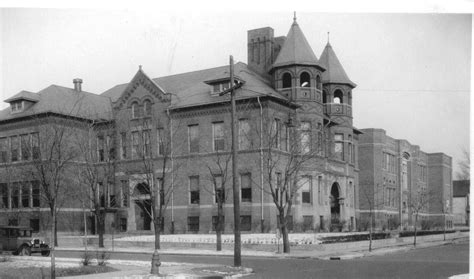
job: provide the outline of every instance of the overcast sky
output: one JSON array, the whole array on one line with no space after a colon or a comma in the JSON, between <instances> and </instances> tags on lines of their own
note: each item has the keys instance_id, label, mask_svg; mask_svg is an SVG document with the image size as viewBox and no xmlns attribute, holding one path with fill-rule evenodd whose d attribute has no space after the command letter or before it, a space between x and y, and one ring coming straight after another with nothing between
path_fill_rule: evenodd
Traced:
<instances>
[{"instance_id":1,"label":"overcast sky","mask_svg":"<svg viewBox=\"0 0 474 279\"><path fill-rule=\"evenodd\" d=\"M36 92L52 84L72 87L73 78L83 78L83 90L100 94L114 85L129 82L140 66L152 78L228 64L228 56L232 54L237 61L247 62L247 30L269 26L275 29L275 36L286 35L292 23L293 12L206 12L201 11L176 13L154 11L116 10L1 9L0 99L4 100L22 90ZM457 170L457 161L462 158L462 148L469 148L470 125L469 120L470 104L472 15L452 14L364 14L306 13L297 11L298 22L318 59L327 41L329 31L331 44L351 80L358 85L353 91L354 125L358 128L384 128L391 137L406 139L426 152L444 152L454 158L453 167ZM1 101L0 109L7 105Z\"/></svg>"}]
</instances>

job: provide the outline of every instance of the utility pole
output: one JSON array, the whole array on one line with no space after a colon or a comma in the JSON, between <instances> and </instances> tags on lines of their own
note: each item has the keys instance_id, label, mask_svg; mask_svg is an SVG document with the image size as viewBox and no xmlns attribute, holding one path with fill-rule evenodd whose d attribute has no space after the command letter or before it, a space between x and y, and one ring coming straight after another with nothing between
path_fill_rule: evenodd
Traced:
<instances>
[{"instance_id":1,"label":"utility pole","mask_svg":"<svg viewBox=\"0 0 474 279\"><path fill-rule=\"evenodd\" d=\"M234 81L234 69L233 56L230 56L230 88L223 91L219 93L220 97L230 92L231 96L231 118L232 126L231 124L232 138L232 170L233 192L234 220L234 266L239 267L241 266L241 244L240 221L240 196L238 183L237 178L237 145L238 143L236 127L237 125L236 113L235 96L235 90L241 87L244 84L240 81L236 84Z\"/></svg>"},{"instance_id":2,"label":"utility pole","mask_svg":"<svg viewBox=\"0 0 474 279\"><path fill-rule=\"evenodd\" d=\"M241 244L240 221L240 200L239 189L237 179L237 141L238 143L236 128L236 112L234 82L234 67L233 56L230 56L230 78L231 98L232 116L231 114L232 128L232 162L233 194L234 216L234 266L239 267L241 266Z\"/></svg>"}]
</instances>

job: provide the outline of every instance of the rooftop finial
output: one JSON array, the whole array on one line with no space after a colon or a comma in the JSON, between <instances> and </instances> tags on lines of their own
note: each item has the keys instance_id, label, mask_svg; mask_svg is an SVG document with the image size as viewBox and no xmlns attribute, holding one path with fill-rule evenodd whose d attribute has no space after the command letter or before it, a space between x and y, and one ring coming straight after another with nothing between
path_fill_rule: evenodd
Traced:
<instances>
[{"instance_id":1,"label":"rooftop finial","mask_svg":"<svg viewBox=\"0 0 474 279\"><path fill-rule=\"evenodd\" d=\"M295 24L297 19L296 16L296 11L294 11L294 16L293 20L294 18L294 22Z\"/></svg>"},{"instance_id":2,"label":"rooftop finial","mask_svg":"<svg viewBox=\"0 0 474 279\"><path fill-rule=\"evenodd\" d=\"M139 65L139 70L142 70L142 65Z\"/></svg>"},{"instance_id":3,"label":"rooftop finial","mask_svg":"<svg viewBox=\"0 0 474 279\"><path fill-rule=\"evenodd\" d=\"M330 39L330 33L328 30L327 35L327 44L331 43L330 42L329 37Z\"/></svg>"}]
</instances>

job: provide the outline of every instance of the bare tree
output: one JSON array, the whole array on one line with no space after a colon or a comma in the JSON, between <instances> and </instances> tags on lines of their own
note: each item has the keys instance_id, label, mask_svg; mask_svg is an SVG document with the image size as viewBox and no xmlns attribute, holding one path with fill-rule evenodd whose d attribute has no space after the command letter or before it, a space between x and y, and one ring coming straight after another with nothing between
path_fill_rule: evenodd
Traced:
<instances>
[{"instance_id":1,"label":"bare tree","mask_svg":"<svg viewBox=\"0 0 474 279\"><path fill-rule=\"evenodd\" d=\"M79 184L78 188L84 190L81 196L83 203L91 205L91 210L97 221L97 230L99 238L99 247L104 247L105 220L108 209L116 204L116 200L109 200L111 192L115 183L115 164L116 154L115 149L116 135L112 123L107 121L89 121L82 124L84 132L76 137L75 142L81 155L81 166L76 173Z\"/></svg>"},{"instance_id":2,"label":"bare tree","mask_svg":"<svg viewBox=\"0 0 474 279\"><path fill-rule=\"evenodd\" d=\"M301 122L299 129L295 129L291 123L285 123L275 118L271 117L265 121L267 126L262 129L263 133L263 141L265 145L263 149L264 173L264 179L269 188L264 187L264 192L270 194L278 212L278 227L283 238L283 253L290 253L290 248L288 234L288 225L290 221L293 203L297 192L305 185L306 179L303 175L304 171L312 172L314 176L314 168L311 167L311 163L317 161L317 155L322 153L322 137L316 137L318 140L312 140L312 135L308 126L306 127L307 123Z\"/></svg>"},{"instance_id":3,"label":"bare tree","mask_svg":"<svg viewBox=\"0 0 474 279\"><path fill-rule=\"evenodd\" d=\"M32 163L25 166L25 173L39 182L42 199L48 206L50 210L51 220L51 277L55 278L55 251L54 247L57 246L57 217L60 210L65 203L74 199L74 187L67 187L74 184L72 179L79 153L77 148L72 145L73 140L81 131L75 126L76 122L75 120L60 118L52 116L38 116L34 118L36 132L33 136L32 140L31 149L28 156L32 157Z\"/></svg>"},{"instance_id":4,"label":"bare tree","mask_svg":"<svg viewBox=\"0 0 474 279\"><path fill-rule=\"evenodd\" d=\"M457 173L457 179L460 180L469 180L470 178L470 153L467 149L463 148L462 150L463 154L463 158L462 159L459 163L459 170Z\"/></svg>"},{"instance_id":5,"label":"bare tree","mask_svg":"<svg viewBox=\"0 0 474 279\"><path fill-rule=\"evenodd\" d=\"M368 216L369 220L369 252L372 251L372 244L374 228L374 217L375 219L374 212L377 207L384 205L384 197L382 194L382 199L380 199L380 194L384 190L383 186L381 189L379 184L377 184L373 191L368 191L370 190L366 187L361 187L364 197L368 207L369 212Z\"/></svg>"},{"instance_id":6,"label":"bare tree","mask_svg":"<svg viewBox=\"0 0 474 279\"><path fill-rule=\"evenodd\" d=\"M423 212L428 210L428 206L435 196L434 193L424 188L419 187L416 192L412 193L411 197L409 200L409 207L411 211L412 216L416 217L415 218L414 225L414 241L413 243L416 248L417 227L419 214Z\"/></svg>"},{"instance_id":7,"label":"bare tree","mask_svg":"<svg viewBox=\"0 0 474 279\"><path fill-rule=\"evenodd\" d=\"M206 179L211 183L211 189L204 187L205 190L215 195L215 201L217 205L217 214L215 222L214 221L216 236L216 251L222 251L222 233L224 229L224 212L223 207L228 196L228 194L231 188L229 184L232 180L232 176L230 168L231 160L231 153L227 152L216 152L216 154L212 157L210 162L206 165L208 172Z\"/></svg>"}]
</instances>

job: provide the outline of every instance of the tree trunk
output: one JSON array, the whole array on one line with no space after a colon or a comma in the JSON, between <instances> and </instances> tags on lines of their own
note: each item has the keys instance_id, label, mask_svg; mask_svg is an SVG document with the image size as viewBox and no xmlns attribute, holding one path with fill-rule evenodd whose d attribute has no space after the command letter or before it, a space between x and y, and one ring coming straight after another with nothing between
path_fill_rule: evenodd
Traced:
<instances>
[{"instance_id":1,"label":"tree trunk","mask_svg":"<svg viewBox=\"0 0 474 279\"><path fill-rule=\"evenodd\" d=\"M98 227L99 241L98 246L99 244L99 248L104 248L104 242L105 224L105 212L100 211L97 217L98 221Z\"/></svg>"},{"instance_id":2,"label":"tree trunk","mask_svg":"<svg viewBox=\"0 0 474 279\"><path fill-rule=\"evenodd\" d=\"M154 226L155 232L155 249L160 249L160 245L161 227L161 218L155 218Z\"/></svg>"},{"instance_id":3,"label":"tree trunk","mask_svg":"<svg viewBox=\"0 0 474 279\"><path fill-rule=\"evenodd\" d=\"M57 230L57 217L55 213L54 224L55 222L54 227L54 246L57 247L58 247L58 243Z\"/></svg>"},{"instance_id":4,"label":"tree trunk","mask_svg":"<svg viewBox=\"0 0 474 279\"><path fill-rule=\"evenodd\" d=\"M52 222L51 227L52 243L56 243L57 242L56 227L56 211L57 210L53 209L52 214ZM51 279L55 279L56 278L55 271L55 245L51 245L50 249L51 263Z\"/></svg>"},{"instance_id":5,"label":"tree trunk","mask_svg":"<svg viewBox=\"0 0 474 279\"><path fill-rule=\"evenodd\" d=\"M283 253L290 253L290 246L288 234L287 222L286 217L283 212L280 212L280 232L283 239Z\"/></svg>"},{"instance_id":6,"label":"tree trunk","mask_svg":"<svg viewBox=\"0 0 474 279\"><path fill-rule=\"evenodd\" d=\"M369 225L370 229L369 227L369 252L373 251L372 250L372 239L373 229L373 225L372 214L370 214L369 217L370 218Z\"/></svg>"},{"instance_id":7,"label":"tree trunk","mask_svg":"<svg viewBox=\"0 0 474 279\"><path fill-rule=\"evenodd\" d=\"M216 229L216 251L221 251L222 249L222 231L223 221L222 223L223 211L222 204L221 202L218 206L218 211Z\"/></svg>"},{"instance_id":8,"label":"tree trunk","mask_svg":"<svg viewBox=\"0 0 474 279\"><path fill-rule=\"evenodd\" d=\"M416 242L417 230L417 226L418 214L416 214L415 217L414 232L414 245L416 248Z\"/></svg>"}]
</instances>

